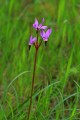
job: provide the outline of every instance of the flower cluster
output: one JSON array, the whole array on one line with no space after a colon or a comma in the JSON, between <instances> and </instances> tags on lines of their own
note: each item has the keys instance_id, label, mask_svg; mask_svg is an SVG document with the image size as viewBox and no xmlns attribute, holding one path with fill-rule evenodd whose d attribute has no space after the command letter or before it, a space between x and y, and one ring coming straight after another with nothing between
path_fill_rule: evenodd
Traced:
<instances>
[{"instance_id":1,"label":"flower cluster","mask_svg":"<svg viewBox=\"0 0 80 120\"><path fill-rule=\"evenodd\" d=\"M38 44L38 32L41 38L42 38L42 40L46 42L48 41L50 34L51 34L52 30L51 28L47 29L47 26L44 26L43 23L44 23L44 18L42 19L42 23L39 24L38 20L37 19L35 19L35 22L34 22L33 27L36 30L36 33L37 33L37 37L32 37L32 35L30 36L30 40L29 40L29 46L31 46L33 43L37 49L41 45L41 43L40 44ZM47 30L46 29L47 29ZM45 31L46 30L46 31Z\"/></svg>"}]
</instances>

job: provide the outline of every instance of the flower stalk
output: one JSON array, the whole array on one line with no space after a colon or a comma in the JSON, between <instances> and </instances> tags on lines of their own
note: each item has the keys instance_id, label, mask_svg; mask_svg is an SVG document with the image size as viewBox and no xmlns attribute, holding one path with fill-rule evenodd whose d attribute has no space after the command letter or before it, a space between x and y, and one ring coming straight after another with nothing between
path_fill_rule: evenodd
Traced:
<instances>
[{"instance_id":1,"label":"flower stalk","mask_svg":"<svg viewBox=\"0 0 80 120\"><path fill-rule=\"evenodd\" d=\"M28 113L28 120L30 119L30 115L32 103L32 99L34 87L34 81L36 68L36 64L38 51L38 48L36 48L35 56L34 63L34 67L32 80L32 86L31 90L30 103Z\"/></svg>"},{"instance_id":2,"label":"flower stalk","mask_svg":"<svg viewBox=\"0 0 80 120\"><path fill-rule=\"evenodd\" d=\"M35 44L34 45L36 49L34 61L34 66L32 79L32 86L31 90L30 103L28 113L28 120L30 119L30 115L32 103L32 99L34 87L34 82L36 69L36 64L38 52L39 45L38 44L38 29L36 32L37 36L37 40Z\"/></svg>"},{"instance_id":3,"label":"flower stalk","mask_svg":"<svg viewBox=\"0 0 80 120\"><path fill-rule=\"evenodd\" d=\"M33 96L33 91L34 91L34 79L35 79L35 72L36 72L36 61L37 61L38 50L42 43L43 40L46 43L47 42L52 31L52 29L49 28L46 32L44 31L47 28L47 26L43 26L43 23L44 23L44 18L42 19L42 23L41 24L38 23L38 20L36 18L32 28L33 27L36 30L36 37L32 37L32 35L30 36L30 40L29 40L29 51L31 47L31 45L34 45L35 46L36 52L35 52L35 58L34 58L34 69L33 69L33 76L32 76L32 87L31 86L30 105L29 105L29 109L28 109L28 120L30 120L31 106L32 106L32 96ZM38 37L40 36L42 38L39 44ZM38 36L38 35L40 35Z\"/></svg>"}]
</instances>

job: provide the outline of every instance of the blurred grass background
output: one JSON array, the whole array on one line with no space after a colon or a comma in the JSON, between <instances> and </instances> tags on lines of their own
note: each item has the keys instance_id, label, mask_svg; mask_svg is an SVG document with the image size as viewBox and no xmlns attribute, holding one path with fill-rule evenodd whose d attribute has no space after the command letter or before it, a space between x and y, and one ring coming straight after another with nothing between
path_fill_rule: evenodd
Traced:
<instances>
[{"instance_id":1,"label":"blurred grass background","mask_svg":"<svg viewBox=\"0 0 80 120\"><path fill-rule=\"evenodd\" d=\"M35 84L33 100L33 105L31 115L31 120L71 120L75 119L76 120L80 118L80 103L79 105L80 97L80 0L33 0L0 0L0 120L27 120L27 112L29 104L29 98L30 94L32 77L34 56L35 50L34 45L29 52L28 47L29 38L31 34L35 35L35 31L32 27L35 17L40 21L44 18L45 20L45 24L52 28L52 33L48 42L48 44L45 48L44 41L39 51L37 63L37 68L35 80Z\"/></svg>"}]
</instances>

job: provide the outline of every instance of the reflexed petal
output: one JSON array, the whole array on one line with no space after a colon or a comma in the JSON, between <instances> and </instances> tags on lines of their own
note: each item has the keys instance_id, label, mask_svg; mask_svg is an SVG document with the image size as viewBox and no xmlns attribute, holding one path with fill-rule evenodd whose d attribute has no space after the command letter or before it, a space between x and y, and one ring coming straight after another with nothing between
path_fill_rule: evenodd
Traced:
<instances>
[{"instance_id":1,"label":"reflexed petal","mask_svg":"<svg viewBox=\"0 0 80 120\"><path fill-rule=\"evenodd\" d=\"M32 36L30 36L29 45L33 44L32 43Z\"/></svg>"},{"instance_id":2,"label":"reflexed petal","mask_svg":"<svg viewBox=\"0 0 80 120\"><path fill-rule=\"evenodd\" d=\"M37 28L36 24L33 24L33 26L36 30Z\"/></svg>"},{"instance_id":3,"label":"reflexed petal","mask_svg":"<svg viewBox=\"0 0 80 120\"><path fill-rule=\"evenodd\" d=\"M42 30L40 33L40 35L44 41L47 41L49 39L46 37L46 33Z\"/></svg>"},{"instance_id":4,"label":"reflexed petal","mask_svg":"<svg viewBox=\"0 0 80 120\"><path fill-rule=\"evenodd\" d=\"M43 30L47 28L47 26L43 26L39 29L43 29Z\"/></svg>"},{"instance_id":5,"label":"reflexed petal","mask_svg":"<svg viewBox=\"0 0 80 120\"><path fill-rule=\"evenodd\" d=\"M48 38L50 35L52 31L52 29L48 29L46 32L46 37Z\"/></svg>"},{"instance_id":6,"label":"reflexed petal","mask_svg":"<svg viewBox=\"0 0 80 120\"><path fill-rule=\"evenodd\" d=\"M44 38L46 34L45 33L43 30L40 32L40 36L43 38Z\"/></svg>"},{"instance_id":7,"label":"reflexed petal","mask_svg":"<svg viewBox=\"0 0 80 120\"><path fill-rule=\"evenodd\" d=\"M42 38L43 36L43 32L41 30L40 35Z\"/></svg>"},{"instance_id":8,"label":"reflexed petal","mask_svg":"<svg viewBox=\"0 0 80 120\"><path fill-rule=\"evenodd\" d=\"M37 28L38 26L38 20L36 18L35 21L33 25L34 28Z\"/></svg>"},{"instance_id":9,"label":"reflexed petal","mask_svg":"<svg viewBox=\"0 0 80 120\"><path fill-rule=\"evenodd\" d=\"M37 39L35 36L32 41L34 43Z\"/></svg>"},{"instance_id":10,"label":"reflexed petal","mask_svg":"<svg viewBox=\"0 0 80 120\"><path fill-rule=\"evenodd\" d=\"M31 45L38 39L36 37L32 38L32 35L30 38L29 45Z\"/></svg>"},{"instance_id":11,"label":"reflexed petal","mask_svg":"<svg viewBox=\"0 0 80 120\"><path fill-rule=\"evenodd\" d=\"M38 27L38 21L39 20L35 19L35 23Z\"/></svg>"}]
</instances>

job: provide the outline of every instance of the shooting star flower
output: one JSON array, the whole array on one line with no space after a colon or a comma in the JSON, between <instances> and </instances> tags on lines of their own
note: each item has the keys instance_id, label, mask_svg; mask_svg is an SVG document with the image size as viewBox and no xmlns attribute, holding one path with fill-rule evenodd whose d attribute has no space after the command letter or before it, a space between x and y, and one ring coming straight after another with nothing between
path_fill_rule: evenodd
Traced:
<instances>
[{"instance_id":1,"label":"shooting star flower","mask_svg":"<svg viewBox=\"0 0 80 120\"><path fill-rule=\"evenodd\" d=\"M43 30L47 28L47 26L43 26L42 23L43 25L44 19L43 17L42 22L41 24L39 24L37 19L36 18L34 23L33 26L37 31L39 30Z\"/></svg>"},{"instance_id":2,"label":"shooting star flower","mask_svg":"<svg viewBox=\"0 0 80 120\"><path fill-rule=\"evenodd\" d=\"M32 34L30 37L29 44L30 46L36 42L37 38L36 37L32 38Z\"/></svg>"},{"instance_id":3,"label":"shooting star flower","mask_svg":"<svg viewBox=\"0 0 80 120\"><path fill-rule=\"evenodd\" d=\"M52 29L48 29L45 33L43 30L41 30L40 35L44 41L48 41L48 39L52 31Z\"/></svg>"}]
</instances>

